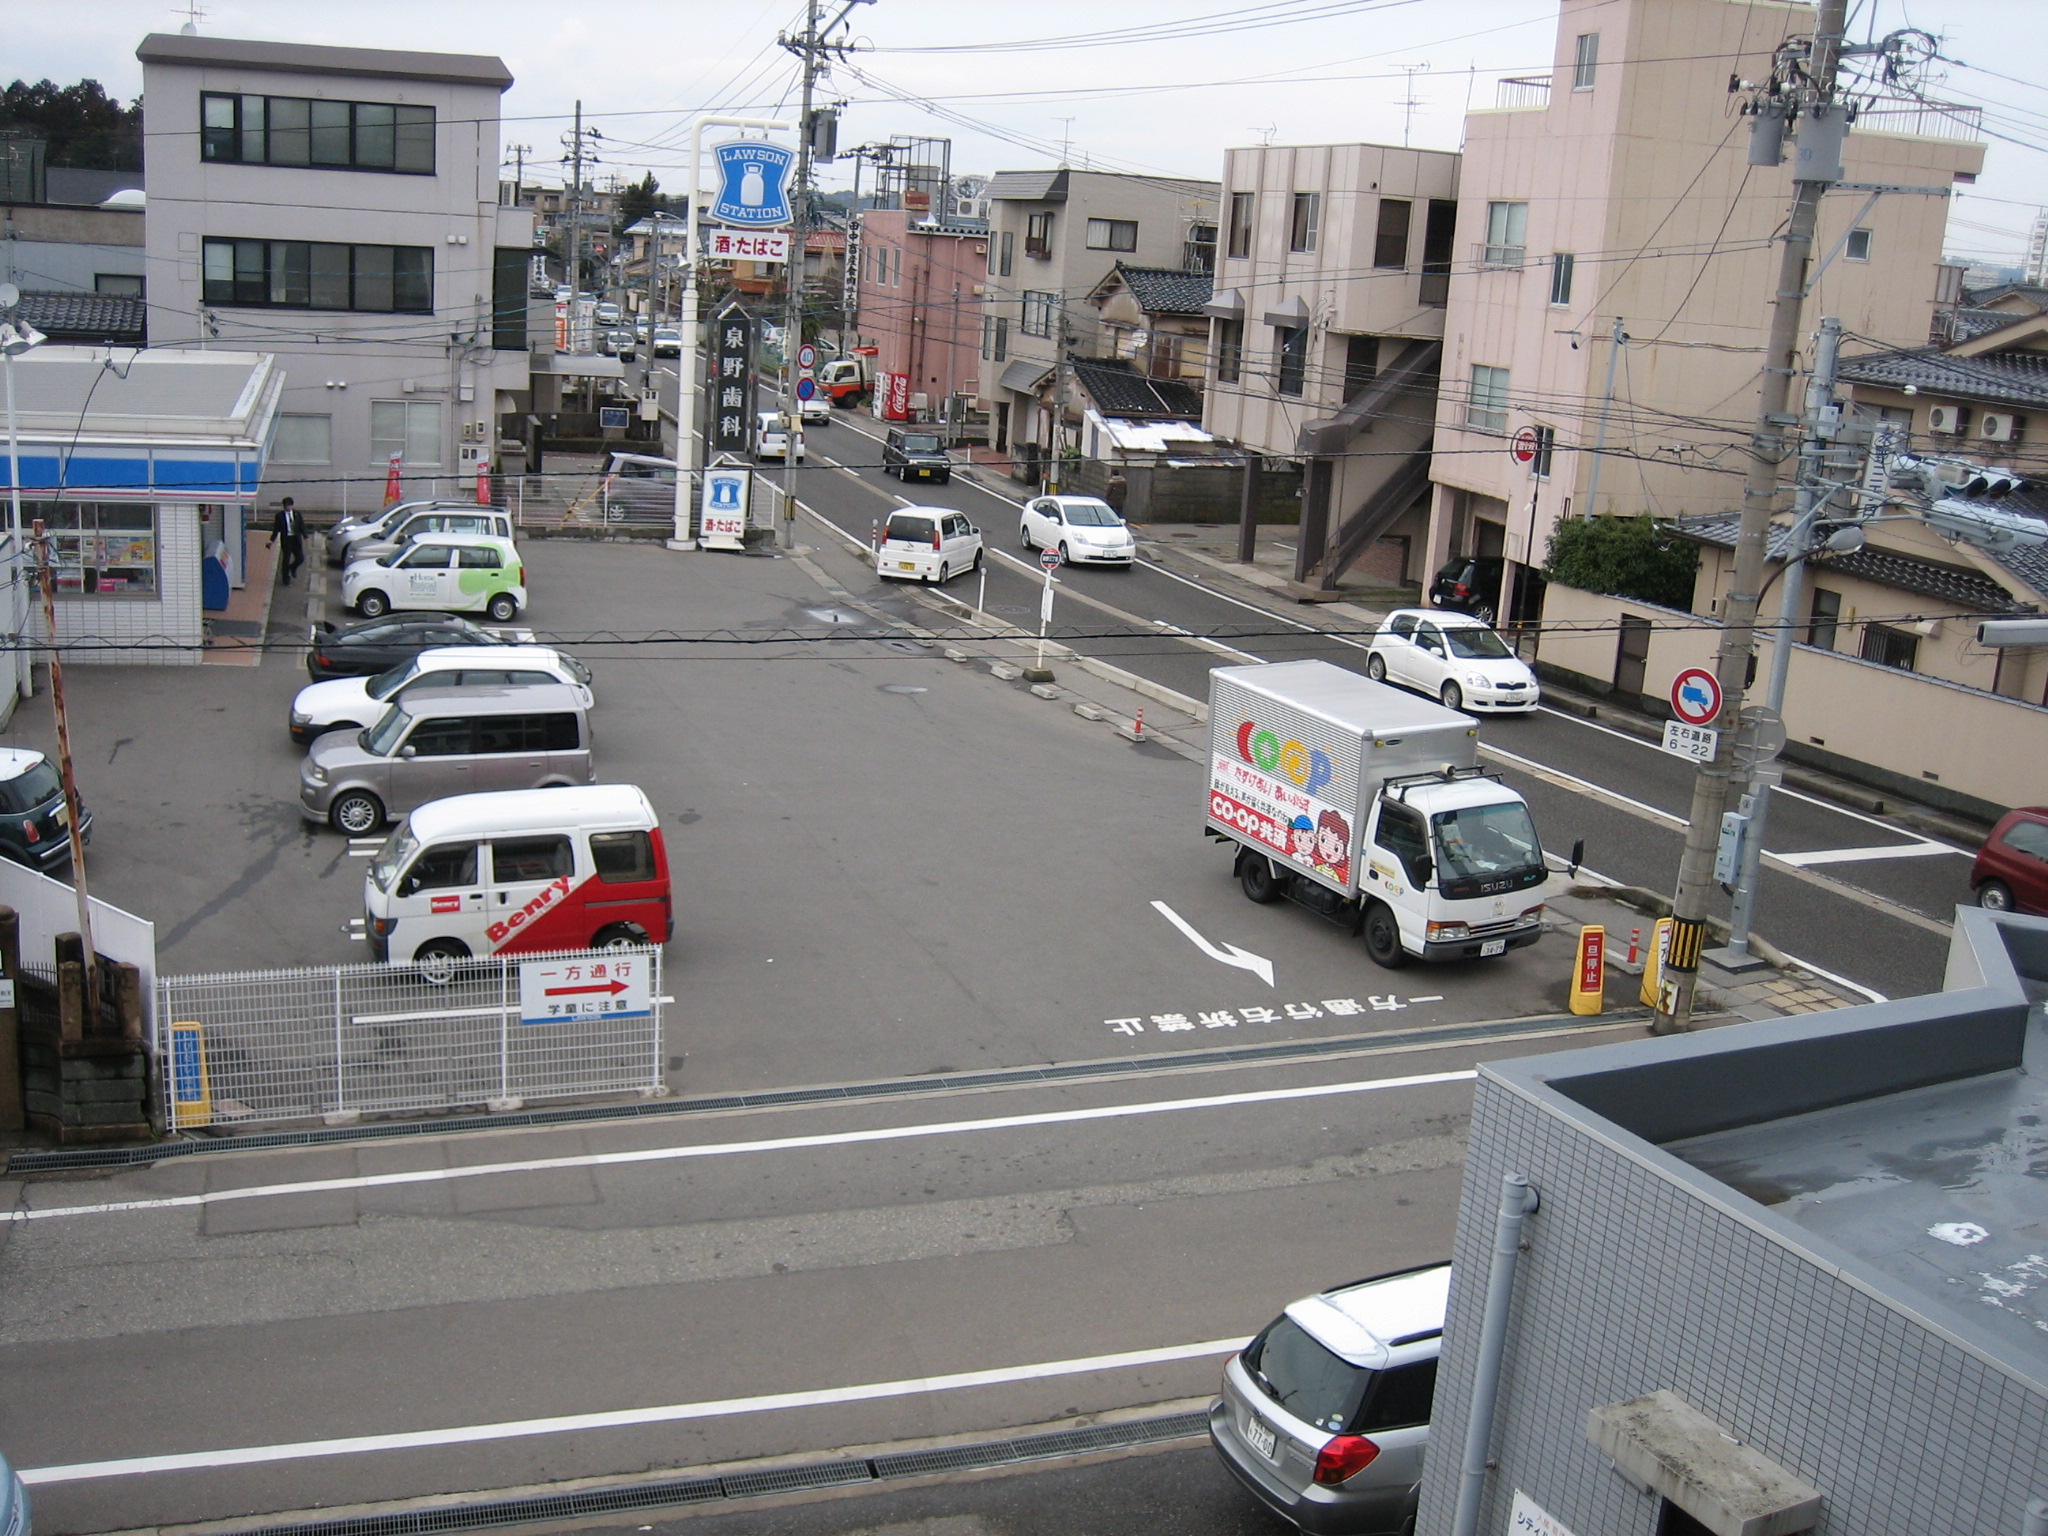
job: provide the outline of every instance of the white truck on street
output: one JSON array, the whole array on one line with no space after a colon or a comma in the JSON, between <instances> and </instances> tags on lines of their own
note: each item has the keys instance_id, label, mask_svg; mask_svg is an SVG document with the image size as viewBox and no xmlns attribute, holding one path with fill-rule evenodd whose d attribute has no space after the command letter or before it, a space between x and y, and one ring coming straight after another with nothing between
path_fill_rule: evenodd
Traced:
<instances>
[{"instance_id":1,"label":"white truck on street","mask_svg":"<svg viewBox=\"0 0 2048 1536\"><path fill-rule=\"evenodd\" d=\"M1369 957L1389 969L1416 957L1432 961L1492 957L1534 943L1541 933L1547 866L1528 807L1520 795L1477 765L1478 725L1471 717L1320 660L1212 669L1209 706L1210 772L1205 815L1207 835L1236 845L1235 873L1248 899L1265 904L1286 897L1363 935Z\"/></svg>"}]
</instances>

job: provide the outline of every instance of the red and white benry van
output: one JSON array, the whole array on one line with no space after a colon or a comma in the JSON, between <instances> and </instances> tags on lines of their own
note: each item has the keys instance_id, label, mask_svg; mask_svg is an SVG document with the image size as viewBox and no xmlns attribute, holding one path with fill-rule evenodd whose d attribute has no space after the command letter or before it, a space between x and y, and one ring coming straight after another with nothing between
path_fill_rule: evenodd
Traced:
<instances>
[{"instance_id":1,"label":"red and white benry van","mask_svg":"<svg viewBox=\"0 0 2048 1536\"><path fill-rule=\"evenodd\" d=\"M669 868L658 820L643 790L633 785L597 785L469 794L431 801L413 810L372 861L365 883L366 930L373 952L379 960L424 961L666 943L673 929Z\"/></svg>"}]
</instances>

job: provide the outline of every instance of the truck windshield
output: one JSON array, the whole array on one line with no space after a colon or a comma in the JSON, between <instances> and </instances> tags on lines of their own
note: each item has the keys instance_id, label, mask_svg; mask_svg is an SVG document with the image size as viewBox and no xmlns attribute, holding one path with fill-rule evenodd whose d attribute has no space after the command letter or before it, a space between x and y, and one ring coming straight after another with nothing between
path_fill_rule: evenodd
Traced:
<instances>
[{"instance_id":1,"label":"truck windshield","mask_svg":"<svg viewBox=\"0 0 2048 1536\"><path fill-rule=\"evenodd\" d=\"M368 873L371 882L378 891L389 893L399 873L404 869L419 850L420 845L407 826L401 826L385 843L372 860Z\"/></svg>"},{"instance_id":2,"label":"truck windshield","mask_svg":"<svg viewBox=\"0 0 2048 1536\"><path fill-rule=\"evenodd\" d=\"M1493 630L1473 627L1446 627L1443 632L1452 656L1467 659L1508 659L1513 654Z\"/></svg>"},{"instance_id":3,"label":"truck windshield","mask_svg":"<svg viewBox=\"0 0 2048 1536\"><path fill-rule=\"evenodd\" d=\"M1543 866L1540 844L1526 807L1517 801L1438 812L1432 819L1440 881L1496 876Z\"/></svg>"}]
</instances>

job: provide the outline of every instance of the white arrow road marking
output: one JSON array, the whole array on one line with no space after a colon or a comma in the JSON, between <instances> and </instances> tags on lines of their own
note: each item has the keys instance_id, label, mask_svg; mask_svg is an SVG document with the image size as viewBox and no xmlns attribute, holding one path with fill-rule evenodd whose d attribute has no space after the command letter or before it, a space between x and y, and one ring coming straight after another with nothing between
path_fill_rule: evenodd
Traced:
<instances>
[{"instance_id":1,"label":"white arrow road marking","mask_svg":"<svg viewBox=\"0 0 2048 1536\"><path fill-rule=\"evenodd\" d=\"M1201 950L1215 960L1230 966L1246 969L1261 977L1269 987L1275 986L1273 962L1227 943L1220 946L1211 942L1164 902L1155 900L1150 904Z\"/></svg>"}]
</instances>

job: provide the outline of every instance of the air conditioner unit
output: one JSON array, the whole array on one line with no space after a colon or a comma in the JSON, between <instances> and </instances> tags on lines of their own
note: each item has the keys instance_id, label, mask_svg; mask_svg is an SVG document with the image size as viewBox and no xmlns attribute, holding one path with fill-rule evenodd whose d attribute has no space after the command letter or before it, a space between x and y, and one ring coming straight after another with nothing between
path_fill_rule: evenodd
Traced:
<instances>
[{"instance_id":1,"label":"air conditioner unit","mask_svg":"<svg viewBox=\"0 0 2048 1536\"><path fill-rule=\"evenodd\" d=\"M1979 416L1977 436L1985 440L2008 443L2018 440L2024 427L2022 418L2011 412L1984 412Z\"/></svg>"},{"instance_id":2,"label":"air conditioner unit","mask_svg":"<svg viewBox=\"0 0 2048 1536\"><path fill-rule=\"evenodd\" d=\"M1967 407L1943 405L1930 406L1928 422L1930 431L1937 434L1954 435L1962 433L1968 424L1969 411Z\"/></svg>"}]
</instances>

